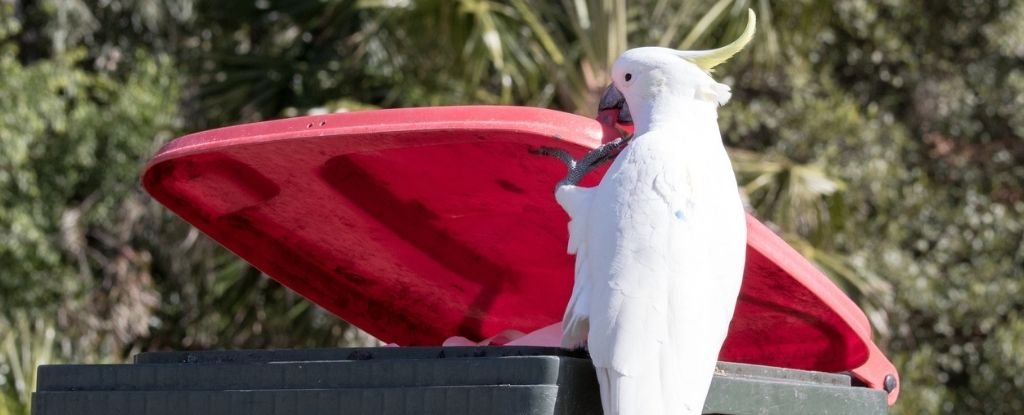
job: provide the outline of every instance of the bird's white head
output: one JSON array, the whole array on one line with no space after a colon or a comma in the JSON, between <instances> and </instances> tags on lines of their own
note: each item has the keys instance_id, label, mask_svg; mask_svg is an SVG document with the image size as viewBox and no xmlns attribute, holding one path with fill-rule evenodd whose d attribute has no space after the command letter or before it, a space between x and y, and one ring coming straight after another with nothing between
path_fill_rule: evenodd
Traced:
<instances>
[{"instance_id":1,"label":"bird's white head","mask_svg":"<svg viewBox=\"0 0 1024 415\"><path fill-rule=\"evenodd\" d=\"M650 112L657 106L665 107L671 103L696 100L710 103L712 108L726 103L731 96L729 87L714 80L710 75L712 68L727 60L742 49L752 38L755 31L756 17L752 10L748 10L748 20L745 30L735 41L723 47L711 50L683 51L660 47L644 47L627 50L614 63L612 69L612 84L602 97L599 109L603 111L614 108L625 109L636 119L638 129L642 124L651 122L651 117L658 117Z\"/></svg>"}]
</instances>

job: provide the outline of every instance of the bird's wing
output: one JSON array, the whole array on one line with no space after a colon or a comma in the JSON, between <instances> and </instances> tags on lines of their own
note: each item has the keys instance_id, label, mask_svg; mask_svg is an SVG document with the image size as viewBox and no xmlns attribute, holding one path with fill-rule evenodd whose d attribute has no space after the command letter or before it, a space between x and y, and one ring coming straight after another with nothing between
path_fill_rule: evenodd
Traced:
<instances>
[{"instance_id":1,"label":"bird's wing","mask_svg":"<svg viewBox=\"0 0 1024 415\"><path fill-rule=\"evenodd\" d=\"M589 327L589 320L587 312L589 308L589 275L590 265L587 259L589 251L586 245L587 220L595 189L568 185L564 185L556 189L556 200L570 216L569 229L568 253L577 255L575 264L574 281L572 293L563 316L563 326L562 346L567 348L574 349L580 348L586 345Z\"/></svg>"},{"instance_id":2,"label":"bird's wing","mask_svg":"<svg viewBox=\"0 0 1024 415\"><path fill-rule=\"evenodd\" d=\"M562 185L557 188L555 194L556 200L570 216L569 229L568 254L577 254L583 236L589 210L593 197L593 193L594 189L581 187L572 185Z\"/></svg>"}]
</instances>

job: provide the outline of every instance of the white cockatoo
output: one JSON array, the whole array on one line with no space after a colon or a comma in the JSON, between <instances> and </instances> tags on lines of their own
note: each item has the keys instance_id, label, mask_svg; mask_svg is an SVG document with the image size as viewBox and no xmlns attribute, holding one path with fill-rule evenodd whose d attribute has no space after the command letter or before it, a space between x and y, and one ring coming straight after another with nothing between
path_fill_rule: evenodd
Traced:
<instances>
[{"instance_id":1,"label":"white cockatoo","mask_svg":"<svg viewBox=\"0 0 1024 415\"><path fill-rule=\"evenodd\" d=\"M612 66L613 83L602 99L602 107L626 104L635 127L634 137L620 152L598 186L591 188L576 187L580 177L624 144L618 141L602 146L577 163L560 151L547 149L542 152L562 158L570 167L569 177L556 188L556 200L570 215L568 252L576 255L574 288L564 316L562 346L569 348L588 347L598 378L605 415L701 414L713 376L718 356L732 318L744 270L746 235L744 212L733 171L717 124L717 107L730 100L730 88L710 77L710 70L739 51L754 35L755 14L748 10L748 24L740 37L726 47L702 51L682 51L657 47L629 49Z\"/></svg>"}]
</instances>

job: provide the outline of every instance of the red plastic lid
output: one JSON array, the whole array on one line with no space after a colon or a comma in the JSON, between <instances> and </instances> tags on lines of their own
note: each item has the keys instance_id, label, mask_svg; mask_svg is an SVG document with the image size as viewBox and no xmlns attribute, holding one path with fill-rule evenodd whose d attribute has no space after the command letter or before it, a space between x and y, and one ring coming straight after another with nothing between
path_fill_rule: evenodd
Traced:
<instances>
[{"instance_id":1,"label":"red plastic lid","mask_svg":"<svg viewBox=\"0 0 1024 415\"><path fill-rule=\"evenodd\" d=\"M578 156L601 143L604 131L596 120L556 111L521 107L474 106L384 110L293 118L210 130L182 137L162 148L143 172L143 186L161 203L276 280L382 340L403 345L437 345L453 335L480 340L510 328L528 332L559 321L571 290L574 260L565 253L568 217L553 199L554 184L565 175L565 167L556 160L531 154L528 149L541 146L563 147ZM748 218L749 232L747 270L730 333L721 353L721 360L830 372L851 371L869 386L882 389L886 376L897 372L870 340L870 325L859 308L811 264L754 218ZM597 184L602 171L592 174L583 185ZM888 395L894 402L898 389Z\"/></svg>"}]
</instances>

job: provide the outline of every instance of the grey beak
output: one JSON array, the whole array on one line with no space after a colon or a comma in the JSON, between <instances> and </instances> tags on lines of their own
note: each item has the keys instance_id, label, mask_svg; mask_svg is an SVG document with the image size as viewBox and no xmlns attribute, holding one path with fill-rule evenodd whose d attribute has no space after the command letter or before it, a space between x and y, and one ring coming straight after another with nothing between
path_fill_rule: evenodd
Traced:
<instances>
[{"instance_id":1,"label":"grey beak","mask_svg":"<svg viewBox=\"0 0 1024 415\"><path fill-rule=\"evenodd\" d=\"M599 100L598 110L601 111L611 109L619 109L618 118L619 122L631 123L632 120L628 106L624 97L620 91L613 84L608 87Z\"/></svg>"}]
</instances>

